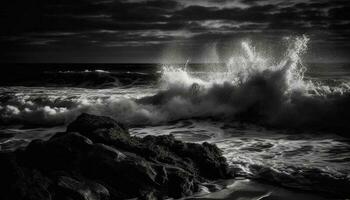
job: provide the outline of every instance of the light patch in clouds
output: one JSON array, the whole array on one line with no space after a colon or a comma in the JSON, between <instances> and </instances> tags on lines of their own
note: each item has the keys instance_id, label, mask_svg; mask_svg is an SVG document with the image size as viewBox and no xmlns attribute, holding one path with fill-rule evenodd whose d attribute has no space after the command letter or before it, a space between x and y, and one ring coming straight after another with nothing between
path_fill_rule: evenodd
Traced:
<instances>
[{"instance_id":1,"label":"light patch in clouds","mask_svg":"<svg viewBox=\"0 0 350 200\"><path fill-rule=\"evenodd\" d=\"M248 7L247 5L238 0L198 0L194 1L184 0L177 0L178 2L187 7L190 6L199 6L208 7L227 8L244 8Z\"/></svg>"},{"instance_id":2,"label":"light patch in clouds","mask_svg":"<svg viewBox=\"0 0 350 200\"><path fill-rule=\"evenodd\" d=\"M8 60L21 59L19 55L23 55L24 60L31 60L34 55L42 59L41 53L49 52L53 62L60 61L66 57L65 61L74 60L74 52L77 58L87 52L91 59L101 60L101 55L105 58L103 48L108 47L106 51L111 51L114 57L114 51L118 52L117 56L123 54L123 61L132 57L132 62L137 57L149 59L149 55L156 55L165 46L171 46L176 43L176 47L190 54L198 54L197 45L202 50L205 43L218 42L218 47L228 41L246 37L267 38L272 41L288 35L308 34L315 43L330 47L339 48L338 52L349 52L349 44L350 0L207 0L93 0L71 1L39 1L40 6L35 5L32 0L23 1L19 5L19 0L4 0L1 22L4 26L1 30L0 40L1 52Z\"/></svg>"},{"instance_id":3,"label":"light patch in clouds","mask_svg":"<svg viewBox=\"0 0 350 200\"><path fill-rule=\"evenodd\" d=\"M52 40L54 39L49 40L41 39L38 39L28 42L29 45L49 45L50 43L57 42L57 40Z\"/></svg>"},{"instance_id":4,"label":"light patch in clouds","mask_svg":"<svg viewBox=\"0 0 350 200\"><path fill-rule=\"evenodd\" d=\"M233 31L231 30L243 28L252 25L261 26L265 25L266 27L266 23L261 23L243 22L236 22L225 20L207 20L205 21L201 21L197 23L201 24L199 25L209 30L226 31L224 30L230 29L227 31Z\"/></svg>"},{"instance_id":5,"label":"light patch in clouds","mask_svg":"<svg viewBox=\"0 0 350 200\"><path fill-rule=\"evenodd\" d=\"M180 38L190 38L195 34L191 32L186 30L182 30L168 31L157 30L153 30L151 31L139 31L139 36L144 37L152 37L163 38L167 37Z\"/></svg>"}]
</instances>

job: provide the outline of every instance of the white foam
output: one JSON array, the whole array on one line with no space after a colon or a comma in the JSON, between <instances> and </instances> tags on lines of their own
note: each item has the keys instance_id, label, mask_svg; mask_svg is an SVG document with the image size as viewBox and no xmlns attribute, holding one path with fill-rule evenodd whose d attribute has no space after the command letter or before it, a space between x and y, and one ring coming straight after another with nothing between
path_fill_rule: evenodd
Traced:
<instances>
[{"instance_id":1,"label":"white foam","mask_svg":"<svg viewBox=\"0 0 350 200\"><path fill-rule=\"evenodd\" d=\"M235 52L226 64L212 66L202 73L194 72L186 66L179 66L169 65L163 66L159 83L159 88L139 88L135 87L106 90L97 90L62 88L51 91L47 88L43 88L36 94L34 88L27 88L27 93L23 92L24 88L16 88L15 94L10 101L5 102L0 111L1 117L6 121L17 120L31 123L35 122L44 124L48 122L53 123L67 123L82 112L110 116L122 122L134 125L147 124L157 124L174 120L198 117L216 117L231 120L244 116L250 120L256 120L265 124L276 126L293 127L307 126L318 123L328 116L337 116L339 111L333 108L345 105L349 88L347 83L339 86L329 86L311 80L307 81L304 78L305 67L302 62L302 56L306 50L309 39L305 36L300 36L289 40L285 49L285 56L279 60L274 57L263 54L261 49L257 49L250 43L242 41L242 52ZM335 122L332 117L328 122L331 127Z\"/></svg>"}]
</instances>

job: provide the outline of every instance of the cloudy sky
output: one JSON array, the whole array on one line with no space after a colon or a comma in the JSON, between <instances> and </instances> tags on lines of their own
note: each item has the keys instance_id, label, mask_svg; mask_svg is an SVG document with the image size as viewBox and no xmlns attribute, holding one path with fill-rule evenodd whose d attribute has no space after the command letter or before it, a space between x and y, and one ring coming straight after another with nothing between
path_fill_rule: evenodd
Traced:
<instances>
[{"instance_id":1,"label":"cloudy sky","mask_svg":"<svg viewBox=\"0 0 350 200\"><path fill-rule=\"evenodd\" d=\"M167 59L173 59L179 61L186 58L194 62L200 62L209 56L208 52L214 48L218 51L228 51L234 47L237 41L244 40L249 40L267 44L275 44L280 42L282 37L306 34L311 38L310 50L308 56L309 61L349 61L350 34L350 0L345 0L2 0L0 38L1 62L103 62L107 63L122 62L163 62Z\"/></svg>"}]
</instances>

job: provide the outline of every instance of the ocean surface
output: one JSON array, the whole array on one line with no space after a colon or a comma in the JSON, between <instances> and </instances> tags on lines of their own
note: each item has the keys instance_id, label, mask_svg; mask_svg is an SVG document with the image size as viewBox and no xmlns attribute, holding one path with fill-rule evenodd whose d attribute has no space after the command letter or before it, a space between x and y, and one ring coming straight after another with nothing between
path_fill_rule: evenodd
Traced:
<instances>
[{"instance_id":1,"label":"ocean surface","mask_svg":"<svg viewBox=\"0 0 350 200\"><path fill-rule=\"evenodd\" d=\"M138 136L172 134L177 138L184 141L201 143L206 142L217 144L238 176L278 185L288 188L320 194L349 197L350 179L350 92L350 63L302 63L302 55L306 47L306 42L301 39L289 45L282 57L275 59L263 57L248 44L242 44L243 53L235 56L225 63L207 64L8 64L2 67L0 75L0 151L9 151L23 147L34 139L47 139L57 132L65 130L66 125L83 112L99 115L109 116L129 126L131 134Z\"/></svg>"}]
</instances>

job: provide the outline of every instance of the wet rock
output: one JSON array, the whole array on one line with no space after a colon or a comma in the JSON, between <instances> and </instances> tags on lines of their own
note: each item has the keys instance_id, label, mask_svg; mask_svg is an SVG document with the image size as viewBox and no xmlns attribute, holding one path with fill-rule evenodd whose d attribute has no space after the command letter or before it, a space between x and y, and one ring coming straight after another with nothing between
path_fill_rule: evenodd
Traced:
<instances>
[{"instance_id":1,"label":"wet rock","mask_svg":"<svg viewBox=\"0 0 350 200\"><path fill-rule=\"evenodd\" d=\"M125 198L137 197L141 195L146 191L150 191L158 185L155 181L156 173L149 162L146 161L142 158L130 153L124 154L113 148L105 145L95 145L88 155L82 166L82 171L86 177L103 182L119 191L122 191Z\"/></svg>"},{"instance_id":2,"label":"wet rock","mask_svg":"<svg viewBox=\"0 0 350 200\"><path fill-rule=\"evenodd\" d=\"M188 172L180 168L174 167L169 167L167 168L166 168L168 180L167 185L167 194L172 197L175 198L180 198L184 196L188 196L193 194L194 192L198 190L198 183L194 176L192 175Z\"/></svg>"},{"instance_id":3,"label":"wet rock","mask_svg":"<svg viewBox=\"0 0 350 200\"><path fill-rule=\"evenodd\" d=\"M152 149L157 149L157 152L154 152L156 158L162 160L173 162L178 162L190 171L194 169L198 171L199 175L209 179L213 179L224 178L229 176L228 166L225 159L222 155L221 150L214 145L207 143L200 144L188 143L184 143L175 139L171 134L167 136L148 136L142 139L142 143L146 146Z\"/></svg>"},{"instance_id":4,"label":"wet rock","mask_svg":"<svg viewBox=\"0 0 350 200\"><path fill-rule=\"evenodd\" d=\"M68 199L70 198L76 200L106 200L110 199L110 196L108 190L103 186L97 183L93 182L79 181L70 177L63 176L58 178L56 193L55 195L55 199Z\"/></svg>"},{"instance_id":5,"label":"wet rock","mask_svg":"<svg viewBox=\"0 0 350 200\"><path fill-rule=\"evenodd\" d=\"M0 156L0 195L1 199L8 200L16 199L37 200L47 200L51 199L51 195L48 190L50 184L50 180L42 175L38 170L24 168L19 165L17 159L15 155L11 153L1 153Z\"/></svg>"},{"instance_id":6,"label":"wet rock","mask_svg":"<svg viewBox=\"0 0 350 200\"><path fill-rule=\"evenodd\" d=\"M25 149L0 154L0 193L4 200L13 199L31 199L35 200L50 199L54 200L69 199L97 200L116 199L129 199L133 198L148 199L180 198L198 192L200 183L205 181L226 178L230 177L226 162L219 149L214 145L206 143L201 144L184 143L177 140L172 136L148 136L144 138L131 137L125 127L110 118L82 114L73 123L69 125L66 132L57 134L47 141L36 140L32 142Z\"/></svg>"},{"instance_id":7,"label":"wet rock","mask_svg":"<svg viewBox=\"0 0 350 200\"><path fill-rule=\"evenodd\" d=\"M127 134L128 136L128 132L124 125L119 123L112 119L108 117L102 116L88 115L90 114L83 113L73 122L67 127L67 132L91 133L94 131L98 129L113 129L122 134Z\"/></svg>"},{"instance_id":8,"label":"wet rock","mask_svg":"<svg viewBox=\"0 0 350 200\"><path fill-rule=\"evenodd\" d=\"M92 142L87 138L77 133L67 133L61 134L61 133L51 138L49 141L35 140L29 144L25 151L20 151L16 153L20 159L26 166L39 169L45 172L48 172L58 170L78 170L81 162L84 156L92 147Z\"/></svg>"}]
</instances>

